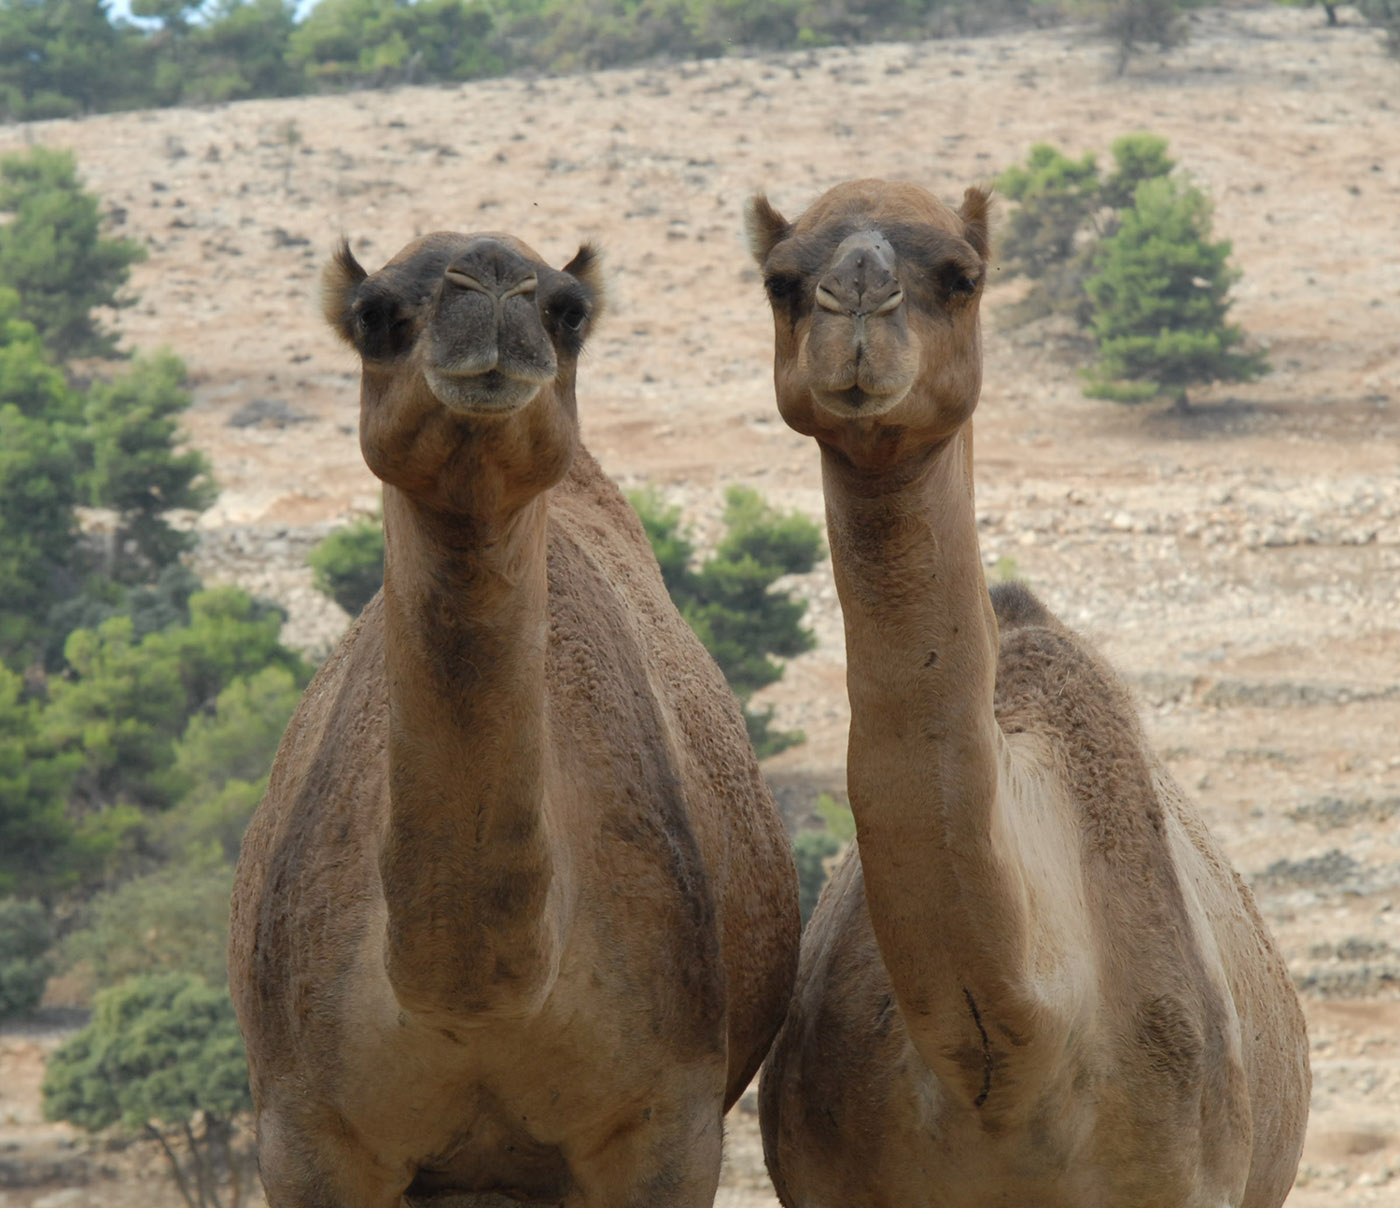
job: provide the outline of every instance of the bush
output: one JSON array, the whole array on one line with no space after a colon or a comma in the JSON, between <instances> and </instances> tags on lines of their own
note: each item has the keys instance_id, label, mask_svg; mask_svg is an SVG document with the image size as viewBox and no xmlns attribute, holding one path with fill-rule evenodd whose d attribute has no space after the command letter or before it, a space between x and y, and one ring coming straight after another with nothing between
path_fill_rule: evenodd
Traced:
<instances>
[{"instance_id":1,"label":"bush","mask_svg":"<svg viewBox=\"0 0 1400 1208\"><path fill-rule=\"evenodd\" d=\"M42 998L50 969L49 951L52 935L47 914L38 903L11 898L0 899L0 1020L28 1014L38 1006Z\"/></svg>"},{"instance_id":2,"label":"bush","mask_svg":"<svg viewBox=\"0 0 1400 1208\"><path fill-rule=\"evenodd\" d=\"M792 846L799 887L799 906L802 925L807 926L828 878L827 863L840 853L841 845L828 831L803 831L793 839Z\"/></svg>"},{"instance_id":3,"label":"bush","mask_svg":"<svg viewBox=\"0 0 1400 1208\"><path fill-rule=\"evenodd\" d=\"M97 896L86 908L87 925L67 936L60 947L63 969L89 973L98 988L106 988L133 976L162 973L195 974L213 987L226 982L228 919L233 877L233 866L222 861L222 853L211 850L203 858L184 856L156 872L129 880L115 889Z\"/></svg>"},{"instance_id":4,"label":"bush","mask_svg":"<svg viewBox=\"0 0 1400 1208\"><path fill-rule=\"evenodd\" d=\"M357 521L333 532L314 547L307 557L313 572L313 585L322 593L328 595L352 617L357 616L383 585L384 563L384 542L382 521L378 516Z\"/></svg>"},{"instance_id":5,"label":"bush","mask_svg":"<svg viewBox=\"0 0 1400 1208\"><path fill-rule=\"evenodd\" d=\"M1166 51L1184 42L1188 34L1183 9L1197 6L1203 0L1110 0L1106 5L1101 26L1103 35L1115 45L1117 52L1117 72L1122 75L1131 57L1149 45L1155 45L1159 50Z\"/></svg>"},{"instance_id":6,"label":"bush","mask_svg":"<svg viewBox=\"0 0 1400 1208\"><path fill-rule=\"evenodd\" d=\"M1227 263L1231 247L1229 241L1210 241L1210 204L1201 191L1163 176L1138 185L1132 208L1123 213L1121 230L1103 242L1095 256L1095 273L1085 284L1093 308L1092 329L1098 345L1098 362L1089 370L1087 394L1131 403L1168 395L1183 409L1188 405L1187 388L1196 383L1252 380L1268 368L1262 355L1237 350L1244 333L1226 322L1230 288L1239 275Z\"/></svg>"},{"instance_id":7,"label":"bush","mask_svg":"<svg viewBox=\"0 0 1400 1208\"><path fill-rule=\"evenodd\" d=\"M761 759L803 741L800 731L776 731L772 726L772 709L757 714L748 707L754 692L782 677L782 666L771 656L792 657L811 648L815 639L801 624L807 604L771 587L782 575L808 572L824 554L819 526L797 513L778 513L750 488L731 486L725 493L724 534L712 555L695 567L691 536L682 529L679 509L665 507L655 492L638 492L630 497L660 565L664 582L679 611L714 658L742 705L750 737Z\"/></svg>"},{"instance_id":8,"label":"bush","mask_svg":"<svg viewBox=\"0 0 1400 1208\"><path fill-rule=\"evenodd\" d=\"M792 845L799 883L799 905L803 927L809 921L828 878L828 870L837 856L855 839L856 829L854 818L848 805L823 792L818 798L816 809L823 822L823 829L802 831L794 839Z\"/></svg>"},{"instance_id":9,"label":"bush","mask_svg":"<svg viewBox=\"0 0 1400 1208\"><path fill-rule=\"evenodd\" d=\"M1118 229L1118 211L1131 205L1138 183L1169 174L1175 163L1166 156L1167 140L1147 132L1122 136L1110 146L1115 168L1106 181L1101 179L1095 155L1091 151L1075 162L1050 144L1037 144L1031 149L1025 166L1014 166L1001 174L996 185L1017 206L1010 217L1001 253L1009 276L1022 275L1032 280L1034 286L1012 312L1013 321L1029 321L1052 313L1070 315L1082 326L1088 323L1092 310L1083 284L1091 271L1098 242Z\"/></svg>"},{"instance_id":10,"label":"bush","mask_svg":"<svg viewBox=\"0 0 1400 1208\"><path fill-rule=\"evenodd\" d=\"M94 1132L118 1124L127 1132L141 1131L161 1145L184 1201L192 1208L220 1204L219 1185L228 1185L232 1208L240 1204L248 1184L250 1157L233 1146L233 1118L252 1109L244 1051L229 997L194 975L173 973L132 978L97 995L93 1021L51 1055L42 1088L46 1118L65 1120ZM166 1131L179 1130L187 1156L182 1162Z\"/></svg>"}]
</instances>

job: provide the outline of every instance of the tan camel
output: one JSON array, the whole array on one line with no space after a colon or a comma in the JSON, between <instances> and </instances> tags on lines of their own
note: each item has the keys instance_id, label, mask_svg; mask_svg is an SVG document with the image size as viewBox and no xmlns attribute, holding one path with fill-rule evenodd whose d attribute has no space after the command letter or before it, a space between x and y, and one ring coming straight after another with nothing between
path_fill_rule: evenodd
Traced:
<instances>
[{"instance_id":1,"label":"tan camel","mask_svg":"<svg viewBox=\"0 0 1400 1208\"><path fill-rule=\"evenodd\" d=\"M804 940L793 1006L765 1067L760 1094L765 1153L782 1202L790 1208L1273 1208L1285 1199L1300 1155L1310 1088L1305 1027L1287 972L1251 899L1188 801L1147 747L1130 699L1107 666L1021 587L986 590L973 506L971 422L982 380L978 310L988 259L987 195L971 188L956 213L916 186L864 180L834 188L791 224L759 196L749 207L750 233L776 318L776 397L785 422L819 444L833 566L845 620L851 714L847 778L859 841L824 894Z\"/></svg>"},{"instance_id":2,"label":"tan camel","mask_svg":"<svg viewBox=\"0 0 1400 1208\"><path fill-rule=\"evenodd\" d=\"M326 273L325 311L362 358L361 449L384 486L385 586L308 688L275 761L269 790L246 836L234 894L229 976L249 1056L264 1182L271 1208L395 1208L420 1201L486 1208L513 1203L644 1208L711 1205L719 1173L723 1113L755 1073L789 1002L797 948L796 882L785 834L723 677L672 606L637 518L578 440L575 363L603 299L594 254L586 247L560 272L509 235L422 237L369 277L344 246Z\"/></svg>"}]
</instances>

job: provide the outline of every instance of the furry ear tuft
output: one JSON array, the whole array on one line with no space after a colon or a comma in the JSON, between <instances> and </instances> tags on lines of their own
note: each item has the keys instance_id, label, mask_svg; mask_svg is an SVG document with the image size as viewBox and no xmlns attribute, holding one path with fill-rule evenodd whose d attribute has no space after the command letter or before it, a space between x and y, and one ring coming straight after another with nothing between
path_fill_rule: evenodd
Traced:
<instances>
[{"instance_id":1,"label":"furry ear tuft","mask_svg":"<svg viewBox=\"0 0 1400 1208\"><path fill-rule=\"evenodd\" d=\"M990 190L979 187L970 187L965 190L963 202L958 212L964 223L964 236L984 261L990 258L990 215L991 195Z\"/></svg>"},{"instance_id":2,"label":"furry ear tuft","mask_svg":"<svg viewBox=\"0 0 1400 1208\"><path fill-rule=\"evenodd\" d=\"M746 232L751 253L760 265L764 263L774 247L791 232L792 226L772 205L762 192L751 197L745 208L744 216Z\"/></svg>"},{"instance_id":3,"label":"furry ear tuft","mask_svg":"<svg viewBox=\"0 0 1400 1208\"><path fill-rule=\"evenodd\" d=\"M348 238L342 236L322 274L322 313L331 327L347 344L355 345L352 321L352 306L359 287L368 275L351 252Z\"/></svg>"},{"instance_id":4,"label":"furry ear tuft","mask_svg":"<svg viewBox=\"0 0 1400 1208\"><path fill-rule=\"evenodd\" d=\"M590 243L580 245L577 253L564 267L563 271L573 276L590 291L593 296L590 318L596 323L606 309L607 300L601 256L596 246Z\"/></svg>"}]
</instances>

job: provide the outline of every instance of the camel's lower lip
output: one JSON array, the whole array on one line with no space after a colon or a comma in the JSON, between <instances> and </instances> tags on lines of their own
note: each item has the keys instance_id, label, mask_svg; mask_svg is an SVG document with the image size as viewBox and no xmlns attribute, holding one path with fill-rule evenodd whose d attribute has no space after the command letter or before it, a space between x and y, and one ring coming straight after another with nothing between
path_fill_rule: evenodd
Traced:
<instances>
[{"instance_id":1,"label":"camel's lower lip","mask_svg":"<svg viewBox=\"0 0 1400 1208\"><path fill-rule=\"evenodd\" d=\"M445 405L454 409L482 414L513 412L526 405L538 395L543 383L514 378L496 368L483 373L465 374L428 370L426 377L434 395Z\"/></svg>"},{"instance_id":2,"label":"camel's lower lip","mask_svg":"<svg viewBox=\"0 0 1400 1208\"><path fill-rule=\"evenodd\" d=\"M908 388L891 393L872 394L854 385L846 388L832 389L813 388L812 393L814 399L819 406L844 418L852 418L876 416L883 414L901 402L908 392Z\"/></svg>"}]
</instances>

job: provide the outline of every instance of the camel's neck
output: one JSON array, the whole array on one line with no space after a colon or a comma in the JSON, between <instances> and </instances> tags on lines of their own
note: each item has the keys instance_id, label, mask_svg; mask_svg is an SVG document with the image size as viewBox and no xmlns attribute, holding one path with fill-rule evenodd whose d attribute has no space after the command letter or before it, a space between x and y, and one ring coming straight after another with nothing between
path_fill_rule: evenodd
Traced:
<instances>
[{"instance_id":1,"label":"camel's neck","mask_svg":"<svg viewBox=\"0 0 1400 1208\"><path fill-rule=\"evenodd\" d=\"M851 721L848 775L871 922L909 1028L926 1060L973 1102L986 1099L992 1049L1025 1029L1026 916L1023 884L999 793L1005 755L993 708L998 634L982 571L973 500L970 427L965 427L908 478L864 476L832 451L823 449L823 475L834 573L845 619Z\"/></svg>"},{"instance_id":2,"label":"camel's neck","mask_svg":"<svg viewBox=\"0 0 1400 1208\"><path fill-rule=\"evenodd\" d=\"M552 874L542 806L545 744L545 668L548 621L546 502L542 495L502 522L480 523L430 514L394 487L385 486L385 670L389 694L390 821L380 862L388 913L388 969L401 1003L424 1010L450 1009L463 1014L518 1007L547 984L556 954L548 907Z\"/></svg>"}]
</instances>

